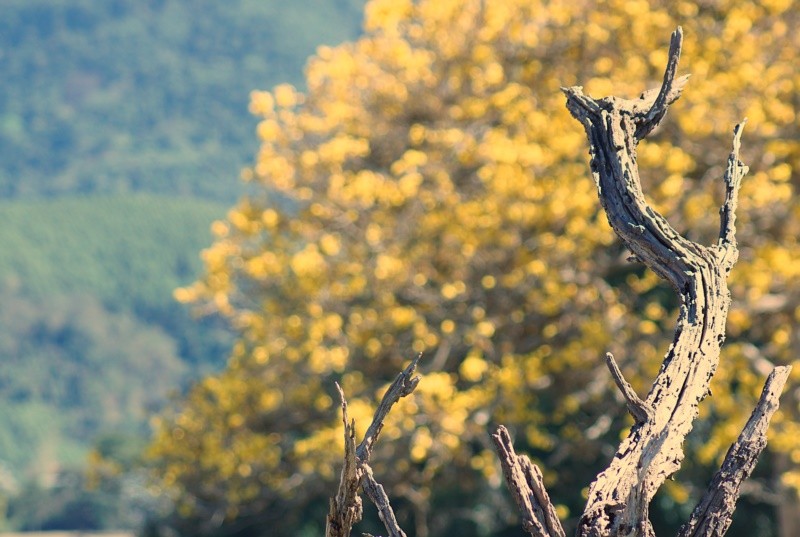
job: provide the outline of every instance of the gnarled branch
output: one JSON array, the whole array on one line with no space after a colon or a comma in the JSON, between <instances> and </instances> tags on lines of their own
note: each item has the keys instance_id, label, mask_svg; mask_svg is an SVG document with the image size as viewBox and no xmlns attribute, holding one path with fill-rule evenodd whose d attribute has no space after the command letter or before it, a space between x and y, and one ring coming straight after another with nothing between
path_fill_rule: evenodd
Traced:
<instances>
[{"instance_id":1,"label":"gnarled branch","mask_svg":"<svg viewBox=\"0 0 800 537\"><path fill-rule=\"evenodd\" d=\"M405 533L399 526L384 489L375 481L369 462L372 451L389 412L396 402L413 392L419 383L420 377L414 375L420 356L417 356L395 379L385 392L361 443L356 448L355 441L355 422L348 422L347 405L344 393L338 383L336 385L341 401L344 426L345 451L343 467L336 496L331 500L326 526L326 537L349 537L353 525L361 520L363 513L362 502L357 490L361 487L376 506L390 537L405 537Z\"/></svg>"},{"instance_id":2,"label":"gnarled branch","mask_svg":"<svg viewBox=\"0 0 800 537\"><path fill-rule=\"evenodd\" d=\"M664 119L668 106L679 98L689 76L677 76L683 35L680 27L673 33L662 87L644 92L638 99L594 98L585 95L580 87L563 88L571 114L584 126L589 142L591 168L602 206L613 229L638 260L671 284L681 300L680 313L672 343L648 395L642 401L625 380L610 353L605 360L636 421L607 468L592 482L577 532L580 537L655 536L648 515L649 504L661 484L679 469L684 454L682 445L696 417L699 403L709 394L709 383L718 365L730 300L726 279L738 256L735 234L735 213L740 183L748 168L738 159L743 122L734 129L733 147L724 176L725 199L720 210L720 235L716 245L705 246L680 235L663 216L649 206L642 191L637 162L637 144ZM361 444L356 449L352 424L348 424L344 396L341 392L345 430L345 462L338 494L332 501L326 536L345 536L362 514L357 491L362 485L375 504L391 536L403 536L383 490L373 478L367 462L386 415L397 400L413 391L419 378L412 378L416 360L389 387ZM728 528L741 481L748 476L766 442L766 428L790 369L777 367L767 382L758 406L681 535L721 535ZM525 455L516 455L508 432L502 425L492 437L509 487L522 514L524 529L534 537L561 537L565 534L544 486L541 472Z\"/></svg>"},{"instance_id":3,"label":"gnarled branch","mask_svg":"<svg viewBox=\"0 0 800 537\"><path fill-rule=\"evenodd\" d=\"M712 246L701 245L682 236L646 202L641 188L636 153L637 145L663 118L669 105L679 97L687 78L676 76L682 43L681 28L673 32L663 84L655 98L654 91L647 92L637 101L612 97L596 100L583 94L579 87L565 89L568 110L584 125L590 143L591 167L602 206L613 229L635 256L672 285L681 300L680 314L673 342L644 404L652 413L647 420L635 424L628 437L623 441L610 465L590 487L588 502L579 524L579 536L615 535L653 535L648 518L648 505L663 481L678 470L684 455L682 445L697 414L697 406L709 392L709 382L717 367L730 300L726 278L737 256L733 222L739 183L747 168L737 160L742 125L735 129L734 148L725 177L726 197L722 212L722 235L719 244Z\"/></svg>"},{"instance_id":4,"label":"gnarled branch","mask_svg":"<svg viewBox=\"0 0 800 537\"><path fill-rule=\"evenodd\" d=\"M791 370L789 366L775 367L766 382L756 407L738 438L728 451L719 470L712 479L706 492L694 510L689 520L679 531L678 537L708 537L724 535L730 525L742 482L750 475L756 464L757 459L767 444L767 430L772 416L779 406L779 398Z\"/></svg>"}]
</instances>

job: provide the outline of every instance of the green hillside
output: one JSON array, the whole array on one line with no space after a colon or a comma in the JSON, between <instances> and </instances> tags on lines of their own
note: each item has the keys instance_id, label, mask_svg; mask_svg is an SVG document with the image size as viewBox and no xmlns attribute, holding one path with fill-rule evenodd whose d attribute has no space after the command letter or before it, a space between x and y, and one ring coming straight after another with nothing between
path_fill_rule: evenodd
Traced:
<instances>
[{"instance_id":1,"label":"green hillside","mask_svg":"<svg viewBox=\"0 0 800 537\"><path fill-rule=\"evenodd\" d=\"M306 58L322 43L338 43L359 33L364 0L297 0L290 2L249 0L3 0L0 23L0 61L4 82L0 87L0 197L26 197L81 193L145 191L183 195L190 194L231 202L237 196L237 171L250 160L256 149L255 120L247 112L249 92L285 82L300 83Z\"/></svg>"},{"instance_id":2,"label":"green hillside","mask_svg":"<svg viewBox=\"0 0 800 537\"><path fill-rule=\"evenodd\" d=\"M53 200L0 202L0 281L10 285L20 285L30 294L42 298L57 294L90 293L114 308L128 308L139 305L164 306L172 302L172 290L193 280L200 268L199 251L210 243L210 222L225 215L225 204L189 198L174 198L143 194L109 197L58 198Z\"/></svg>"},{"instance_id":3,"label":"green hillside","mask_svg":"<svg viewBox=\"0 0 800 537\"><path fill-rule=\"evenodd\" d=\"M52 462L78 462L97 435L108 429L144 432L150 412L164 403L165 397L214 361L222 363L225 351L219 338L197 356L184 340L214 339L214 332L201 335L202 326L192 322L188 314L173 303L170 292L177 286L192 281L199 269L198 252L210 241L209 224L224 213L224 205L203 201L145 195L118 197L94 197L0 204L0 361L0 460L15 469L25 469L45 455Z\"/></svg>"},{"instance_id":4,"label":"green hillside","mask_svg":"<svg viewBox=\"0 0 800 537\"><path fill-rule=\"evenodd\" d=\"M133 527L150 511L141 502L147 495L135 460L149 433L148 421L173 394L204 373L221 367L230 351L231 335L218 319L197 319L171 299L174 288L194 281L200 269L199 251L212 242L208 227L242 194L238 176L257 150L256 119L248 113L249 92L287 82L301 86L306 59L320 44L337 44L359 34L365 0L229 0L4 0L0 14L0 167L0 529L89 529ZM94 450L114 462L115 471L101 479L99 488L86 487L87 454Z\"/></svg>"}]
</instances>

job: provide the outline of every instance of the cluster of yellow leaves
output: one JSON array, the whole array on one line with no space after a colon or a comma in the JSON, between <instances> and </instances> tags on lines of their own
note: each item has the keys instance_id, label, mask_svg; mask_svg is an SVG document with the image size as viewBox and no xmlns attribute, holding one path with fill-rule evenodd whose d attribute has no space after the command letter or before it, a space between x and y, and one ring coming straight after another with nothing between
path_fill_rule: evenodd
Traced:
<instances>
[{"instance_id":1,"label":"cluster of yellow leaves","mask_svg":"<svg viewBox=\"0 0 800 537\"><path fill-rule=\"evenodd\" d=\"M561 494L580 489L602 446L616 439L623 414L599 357L613 349L641 394L657 370L674 323L674 302L655 277L627 264L600 211L588 172L584 132L567 113L559 87L582 83L589 95L634 95L661 82L669 33L680 23L687 34L682 66L694 76L662 129L639 148L646 192L656 206L693 239L715 242L721 178L733 124L748 115L743 156L752 169L741 191L739 230L742 256L733 276L731 335L708 412L722 419L701 457L716 458L741 425L763 378L765 360L789 363L800 346L790 326L798 319L800 205L792 202L800 175L800 141L796 103L800 80L795 64L800 3L782 0L697 2L532 0L372 0L366 7L365 36L353 43L321 48L308 65L306 95L286 85L252 94L251 111L260 117L260 148L254 166L242 174L254 191L212 228L217 241L203 253L207 274L193 286L175 292L180 301L201 304L228 317L241 335L226 371L201 383L162 425L153 449L165 469L164 482L190 497L225 505L230 518L260 509L334 474L340 433L332 384L337 379L351 399L351 414L364 428L380 390L415 352L423 352L425 377L413 399L403 402L386 423L375 468L428 494L430 482L464 467L500 486L485 436L490 420L514 426L546 468L559 471ZM774 444L800 460L789 419L776 428ZM795 400L788 414L798 417Z\"/></svg>"}]
</instances>

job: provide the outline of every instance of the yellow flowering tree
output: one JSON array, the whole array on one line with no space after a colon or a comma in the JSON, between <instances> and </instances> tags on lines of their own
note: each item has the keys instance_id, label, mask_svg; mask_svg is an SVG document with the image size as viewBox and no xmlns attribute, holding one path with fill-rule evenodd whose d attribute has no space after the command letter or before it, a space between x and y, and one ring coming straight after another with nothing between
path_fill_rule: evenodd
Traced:
<instances>
[{"instance_id":1,"label":"yellow flowering tree","mask_svg":"<svg viewBox=\"0 0 800 537\"><path fill-rule=\"evenodd\" d=\"M355 423L367 423L377 395L414 354L423 352L424 381L388 420L372 466L419 536L445 534L484 535L514 524L487 435L490 423L502 422L516 429L517 443L552 472L544 477L562 518L582 510L582 488L612 454L626 419L601 356L610 350L619 358L625 374L641 391L657 373L675 316L673 293L638 265L629 263L599 210L587 167L584 134L566 110L560 87L583 82L588 95L636 95L643 80L660 81L670 31L681 24L688 36L682 66L694 75L668 121L640 149L639 160L648 193L654 206L694 240L710 243L718 231L713 183L719 183L734 122L749 117L742 159L752 167L740 193L739 262L731 279L733 299L726 345L701 434L689 442L698 467L716 462L741 428L771 363L789 363L800 346L791 325L800 318L799 265L800 206L792 201L800 178L799 75L795 67L800 3L787 0L735 1L557 0L373 0L367 4L364 36L354 43L321 48L308 65L306 94L285 85L251 95L261 146L253 167L242 173L252 192L212 227L216 242L202 253L207 273L197 284L176 291L177 299L229 318L239 335L226 371L201 381L160 421L151 451L158 465L161 485L175 495L177 516L196 535L245 535L260 524L289 535L324 524L325 497L338 470L341 446L334 381L343 385ZM797 401L776 418L771 443L785 486L800 488ZM693 488L671 484L653 523L670 526L669 509L692 505Z\"/></svg>"}]
</instances>

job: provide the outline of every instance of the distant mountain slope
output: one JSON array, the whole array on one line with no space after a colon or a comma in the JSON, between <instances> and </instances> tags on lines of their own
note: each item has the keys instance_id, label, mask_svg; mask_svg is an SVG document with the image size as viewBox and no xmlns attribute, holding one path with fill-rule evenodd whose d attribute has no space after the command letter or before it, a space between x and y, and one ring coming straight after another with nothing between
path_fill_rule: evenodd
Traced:
<instances>
[{"instance_id":1,"label":"distant mountain slope","mask_svg":"<svg viewBox=\"0 0 800 537\"><path fill-rule=\"evenodd\" d=\"M24 475L42 477L63 467L83 465L88 450L99 436L110 433L146 436L149 414L163 404L169 394L175 391L187 374L187 367L179 355L177 342L160 327L144 322L128 311L115 311L105 307L90 295L60 295L44 301L32 299L5 289L0 292L0 450L0 467L9 468L18 478Z\"/></svg>"},{"instance_id":2,"label":"distant mountain slope","mask_svg":"<svg viewBox=\"0 0 800 537\"><path fill-rule=\"evenodd\" d=\"M200 270L199 251L211 242L209 227L214 219L224 216L226 209L224 204L188 198L174 198L143 194L108 197L59 198L52 200L5 202L0 205L0 281L13 286L21 285L27 293L40 297L63 294L84 293L95 295L105 302L123 308L144 304L162 306L172 302L173 288L192 282Z\"/></svg>"},{"instance_id":3,"label":"distant mountain slope","mask_svg":"<svg viewBox=\"0 0 800 537\"><path fill-rule=\"evenodd\" d=\"M3 0L0 12L0 224L0 497L10 497L8 521L0 512L0 529L118 527L117 512L137 503L119 492L81 490L73 478L82 472L88 450L110 439L135 447L147 437L147 420L169 395L206 371L220 367L230 351L230 333L216 320L193 320L187 310L172 300L173 288L192 282L200 270L199 251L211 242L209 227L241 194L238 171L250 163L257 148L256 121L247 111L249 91L287 82L302 85L302 65L319 44L337 44L359 34L365 0L228 0ZM80 508L89 505L104 521L87 520ZM11 487L5 477L18 480L22 488ZM76 494L69 502L62 497L65 491ZM83 501L93 493L95 504Z\"/></svg>"},{"instance_id":4,"label":"distant mountain slope","mask_svg":"<svg viewBox=\"0 0 800 537\"><path fill-rule=\"evenodd\" d=\"M302 83L302 66L320 43L335 44L355 36L360 30L364 0L295 0L288 2L253 0L3 0L0 22L0 113L0 197L27 197L68 193L116 193L134 190L176 194L192 194L231 202L237 196L237 171L250 160L256 148L255 121L247 112L248 92L284 82Z\"/></svg>"},{"instance_id":5,"label":"distant mountain slope","mask_svg":"<svg viewBox=\"0 0 800 537\"><path fill-rule=\"evenodd\" d=\"M140 194L127 196L71 198L0 203L0 453L0 467L39 472L49 464L78 463L99 434L112 430L145 435L149 415L186 381L225 359L227 350L221 329L210 323L203 325L192 321L186 311L172 301L172 289L192 281L200 269L198 252L210 242L209 224L225 214L225 205L201 200Z\"/></svg>"}]
</instances>

